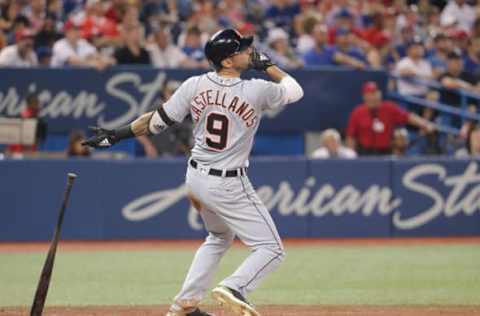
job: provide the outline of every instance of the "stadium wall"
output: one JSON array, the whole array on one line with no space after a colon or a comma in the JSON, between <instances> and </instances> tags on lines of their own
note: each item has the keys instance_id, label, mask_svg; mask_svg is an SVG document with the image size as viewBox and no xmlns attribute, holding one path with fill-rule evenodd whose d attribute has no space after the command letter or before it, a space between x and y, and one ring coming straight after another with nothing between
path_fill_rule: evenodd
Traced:
<instances>
[{"instance_id":1,"label":"stadium wall","mask_svg":"<svg viewBox=\"0 0 480 316\"><path fill-rule=\"evenodd\" d=\"M126 124L141 114L157 106L162 88L171 81L182 81L189 77L201 73L188 70L161 70L152 68L124 67L114 67L101 72L91 69L66 68L60 69L0 69L0 116L14 117L20 114L26 95L33 92L38 93L42 104L40 115L47 121L49 133L68 133L72 128L83 129L87 126L100 125L106 128L114 128ZM298 104L265 114L259 132L291 132L318 131L327 126L343 130L352 108L361 102L361 85L367 80L375 80L384 91L386 86L387 74L382 71L361 71L333 68L320 68L312 70L300 70L292 71L292 75L297 78L306 94ZM259 72L247 72L245 78L257 76Z\"/></svg>"},{"instance_id":2,"label":"stadium wall","mask_svg":"<svg viewBox=\"0 0 480 316\"><path fill-rule=\"evenodd\" d=\"M248 173L258 193L274 218L283 237L371 237L404 236L455 236L480 235L480 181L479 160L422 159L410 160L381 159L337 160L309 160L301 158L257 158L252 160ZM35 241L48 240L52 235L67 172L76 172L79 176L73 190L64 225L63 238L73 240L164 239L195 239L205 236L199 215L189 205L183 183L186 161L182 160L136 160L118 161L86 160L46 160L0 161L0 241Z\"/></svg>"}]
</instances>

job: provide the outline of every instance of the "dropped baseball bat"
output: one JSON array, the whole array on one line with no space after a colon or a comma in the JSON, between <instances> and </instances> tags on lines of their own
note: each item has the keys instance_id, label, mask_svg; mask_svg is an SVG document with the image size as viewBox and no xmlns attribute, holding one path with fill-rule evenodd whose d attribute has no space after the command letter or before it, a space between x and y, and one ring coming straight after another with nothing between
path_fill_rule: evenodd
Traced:
<instances>
[{"instance_id":1,"label":"dropped baseball bat","mask_svg":"<svg viewBox=\"0 0 480 316\"><path fill-rule=\"evenodd\" d=\"M51 242L47 257L44 263L40 278L37 287L33 302L31 309L30 316L41 316L42 314L50 282L55 259L57 246L59 241L62 224L70 193L75 179L77 175L73 173L68 173L67 184L57 222L53 238Z\"/></svg>"}]
</instances>

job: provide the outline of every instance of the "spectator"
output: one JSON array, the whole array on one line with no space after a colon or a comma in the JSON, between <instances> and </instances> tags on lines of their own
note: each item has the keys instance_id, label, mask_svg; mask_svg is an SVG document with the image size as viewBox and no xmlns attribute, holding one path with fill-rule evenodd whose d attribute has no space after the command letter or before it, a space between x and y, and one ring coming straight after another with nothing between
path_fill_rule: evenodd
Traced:
<instances>
[{"instance_id":1,"label":"spectator","mask_svg":"<svg viewBox=\"0 0 480 316\"><path fill-rule=\"evenodd\" d=\"M332 158L353 159L357 157L356 152L350 148L346 147L342 145L340 135L337 130L333 129L328 129L323 132L321 136L321 140L322 146L316 150L311 154L311 159L325 159Z\"/></svg>"},{"instance_id":2,"label":"spectator","mask_svg":"<svg viewBox=\"0 0 480 316\"><path fill-rule=\"evenodd\" d=\"M396 74L407 79L407 80L398 80L398 90L400 94L424 98L428 91L428 86L418 84L415 82L408 81L408 79L418 79L431 80L433 77L432 69L430 63L424 59L424 49L421 41L416 40L410 44L407 50L407 56L401 59L397 64L395 68Z\"/></svg>"},{"instance_id":3,"label":"spectator","mask_svg":"<svg viewBox=\"0 0 480 316\"><path fill-rule=\"evenodd\" d=\"M194 4L191 7L193 10L192 14L189 16L185 24L184 30L188 31L193 28L198 28L201 37L204 34L212 34L221 28L220 23L221 18L217 9L217 1L211 0L196 0L194 1L190 1ZM183 39L177 43L182 47L184 42ZM204 40L203 36L201 40Z\"/></svg>"},{"instance_id":4,"label":"spectator","mask_svg":"<svg viewBox=\"0 0 480 316\"><path fill-rule=\"evenodd\" d=\"M26 29L30 29L30 24L29 19L22 15L18 15L15 19L12 24L12 27L8 35L7 39L7 43L10 44L14 44L16 41L16 34Z\"/></svg>"},{"instance_id":5,"label":"spectator","mask_svg":"<svg viewBox=\"0 0 480 316\"><path fill-rule=\"evenodd\" d=\"M448 54L452 51L452 43L451 39L444 34L439 34L434 37L433 44L433 49L429 53L427 58L430 63L432 67L433 77L437 78L446 71L447 67Z\"/></svg>"},{"instance_id":6,"label":"spectator","mask_svg":"<svg viewBox=\"0 0 480 316\"><path fill-rule=\"evenodd\" d=\"M30 4L23 10L23 14L28 18L30 22L30 26L35 33L39 31L43 26L44 21L47 10L46 9L47 7L46 0L29 0Z\"/></svg>"},{"instance_id":7,"label":"spectator","mask_svg":"<svg viewBox=\"0 0 480 316\"><path fill-rule=\"evenodd\" d=\"M147 45L146 48L150 55L152 63L155 67L164 69L173 68L183 67L187 66L189 61L183 51L172 43L168 29L159 28L154 31L153 36L153 42Z\"/></svg>"},{"instance_id":8,"label":"spectator","mask_svg":"<svg viewBox=\"0 0 480 316\"><path fill-rule=\"evenodd\" d=\"M315 46L307 52L304 56L304 64L307 66L335 65L334 54L335 56L335 50L327 44L327 27L324 25L319 23L314 26L313 31L313 37L315 42Z\"/></svg>"},{"instance_id":9,"label":"spectator","mask_svg":"<svg viewBox=\"0 0 480 316\"><path fill-rule=\"evenodd\" d=\"M221 0L218 5L218 9L222 14L221 20L223 20L223 25L229 27L237 28L242 25L245 20L245 13L246 15L244 1L232 0Z\"/></svg>"},{"instance_id":10,"label":"spectator","mask_svg":"<svg viewBox=\"0 0 480 316\"><path fill-rule=\"evenodd\" d=\"M392 155L399 157L408 155L407 154L407 150L409 145L409 139L408 132L406 128L396 128L393 134L392 147Z\"/></svg>"},{"instance_id":11,"label":"spectator","mask_svg":"<svg viewBox=\"0 0 480 316\"><path fill-rule=\"evenodd\" d=\"M334 65L341 65L350 66L355 68L362 69L365 67L365 63L359 61L355 58L349 56L333 47L327 45L327 29L325 25L321 24L317 24L314 28L313 34L315 41L315 47L309 51L304 55L304 62L306 66Z\"/></svg>"},{"instance_id":12,"label":"spectator","mask_svg":"<svg viewBox=\"0 0 480 316\"><path fill-rule=\"evenodd\" d=\"M394 44L394 48L393 48L389 57L390 61L395 64L402 58L406 56L406 53L408 44L414 41L415 33L414 28L410 26L405 26L401 28L399 36L395 36L396 40L398 40Z\"/></svg>"},{"instance_id":13,"label":"spectator","mask_svg":"<svg viewBox=\"0 0 480 316\"><path fill-rule=\"evenodd\" d=\"M22 157L24 153L25 154L31 154L36 152L38 144L44 140L47 132L47 127L46 123L39 119L40 106L39 97L35 94L29 94L25 100L25 107L20 114L20 118L25 119L37 119L37 125L35 135L36 137L34 145L12 144L7 147L7 151L10 155Z\"/></svg>"},{"instance_id":14,"label":"spectator","mask_svg":"<svg viewBox=\"0 0 480 316\"><path fill-rule=\"evenodd\" d=\"M51 63L52 51L49 47L44 47L46 46L42 47L41 47L36 51L38 60L38 65L44 67L50 67Z\"/></svg>"},{"instance_id":15,"label":"spectator","mask_svg":"<svg viewBox=\"0 0 480 316\"><path fill-rule=\"evenodd\" d=\"M307 17L303 20L302 25L302 31L297 41L297 48L296 46L297 51L300 55L304 55L307 51L311 50L315 45L315 41L313 35L313 30L315 26L318 22L316 18L312 17Z\"/></svg>"},{"instance_id":16,"label":"spectator","mask_svg":"<svg viewBox=\"0 0 480 316\"><path fill-rule=\"evenodd\" d=\"M448 56L447 71L439 77L439 81L445 89L442 89L440 96L440 102L451 106L458 107L462 107L462 99L458 91L452 91L452 89L459 89L474 92L479 92L480 90L477 84L478 83L478 79L470 73L464 71L464 63L460 54L456 52L451 52ZM459 129L461 125L461 117L453 117L452 124ZM476 101L472 101L467 98L467 104Z\"/></svg>"},{"instance_id":17,"label":"spectator","mask_svg":"<svg viewBox=\"0 0 480 316\"><path fill-rule=\"evenodd\" d=\"M191 120L188 116L182 123L175 124L160 134L149 136L147 140L154 146L153 150L146 142L141 142L148 156L148 149L151 153L154 149L160 156L184 156L190 154L190 149L193 143L192 136L192 124ZM162 91L162 102L166 102L180 85L180 82L176 81L168 81Z\"/></svg>"},{"instance_id":18,"label":"spectator","mask_svg":"<svg viewBox=\"0 0 480 316\"><path fill-rule=\"evenodd\" d=\"M71 158L72 157L87 157L91 156L91 152L90 147L81 145L86 139L85 135L82 131L76 130L74 130L70 133L69 137L68 144L66 152L67 157Z\"/></svg>"},{"instance_id":19,"label":"spectator","mask_svg":"<svg viewBox=\"0 0 480 316\"><path fill-rule=\"evenodd\" d=\"M347 129L347 144L351 149L355 150L361 155L379 155L390 154L392 149L392 138L394 129L399 125L403 125L408 123L424 129L430 132L434 129L433 124L421 118L415 114L407 112L392 102L388 101L382 99L382 94L375 82L365 82L363 89L363 95L364 103L355 107L350 116Z\"/></svg>"},{"instance_id":20,"label":"spectator","mask_svg":"<svg viewBox=\"0 0 480 316\"><path fill-rule=\"evenodd\" d=\"M47 14L44 21L43 25L39 32L36 34L34 42L35 49L42 47L47 47L51 49L56 41L62 38L62 34L56 30L57 18L52 14Z\"/></svg>"},{"instance_id":21,"label":"spectator","mask_svg":"<svg viewBox=\"0 0 480 316\"><path fill-rule=\"evenodd\" d=\"M104 16L112 21L117 24L119 24L122 22L122 18L125 13L127 6L128 5L126 0L112 0L108 8L107 8Z\"/></svg>"},{"instance_id":22,"label":"spectator","mask_svg":"<svg viewBox=\"0 0 480 316\"><path fill-rule=\"evenodd\" d=\"M473 7L468 4L466 0L449 0L447 5L444 8L441 14L441 26L447 27L457 25L464 30L468 32L470 31L475 20L475 11Z\"/></svg>"},{"instance_id":23,"label":"spectator","mask_svg":"<svg viewBox=\"0 0 480 316\"><path fill-rule=\"evenodd\" d=\"M16 37L16 44L8 46L2 49L0 53L0 67L35 67L38 63L37 57L33 50L33 39L34 35L31 29L24 29L17 32Z\"/></svg>"},{"instance_id":24,"label":"spectator","mask_svg":"<svg viewBox=\"0 0 480 316\"><path fill-rule=\"evenodd\" d=\"M120 33L116 23L105 16L104 6L101 0L86 0L85 9L72 17L72 20L79 24L81 31L81 36L85 39L94 42L100 39L101 43L96 45L99 46L105 45L105 41L111 40L115 42L116 38L120 37Z\"/></svg>"},{"instance_id":25,"label":"spectator","mask_svg":"<svg viewBox=\"0 0 480 316\"><path fill-rule=\"evenodd\" d=\"M465 63L465 67L464 67L466 71L477 77L480 75L480 37L470 38L468 52L464 62Z\"/></svg>"},{"instance_id":26,"label":"spectator","mask_svg":"<svg viewBox=\"0 0 480 316\"><path fill-rule=\"evenodd\" d=\"M336 62L340 64L344 64L350 66L360 69L363 69L367 67L367 61L365 55L361 49L354 45L353 39L353 35L350 29L344 28L340 28L336 30L335 42L336 54L334 55L340 54L336 58Z\"/></svg>"},{"instance_id":27,"label":"spectator","mask_svg":"<svg viewBox=\"0 0 480 316\"><path fill-rule=\"evenodd\" d=\"M54 16L60 21L65 21L64 17L63 2L65 1L59 0L47 0L47 11L46 16L51 15L49 16Z\"/></svg>"},{"instance_id":28,"label":"spectator","mask_svg":"<svg viewBox=\"0 0 480 316\"><path fill-rule=\"evenodd\" d=\"M55 67L71 66L94 67L99 70L102 70L109 66L113 65L116 62L111 58L98 54L96 48L87 41L80 37L80 26L71 20L70 20L65 23L65 37L56 42L53 47L52 66Z\"/></svg>"},{"instance_id":29,"label":"spectator","mask_svg":"<svg viewBox=\"0 0 480 316\"><path fill-rule=\"evenodd\" d=\"M455 157L460 158L472 157L479 158L480 156L480 126L478 125L472 125L472 126L468 132L467 137L465 148L460 149L455 153Z\"/></svg>"},{"instance_id":30,"label":"spectator","mask_svg":"<svg viewBox=\"0 0 480 316\"><path fill-rule=\"evenodd\" d=\"M125 30L123 36L126 44L115 52L115 57L117 64L141 64L146 65L151 64L150 56L146 49L142 45L143 30L140 24L132 25Z\"/></svg>"},{"instance_id":31,"label":"spectator","mask_svg":"<svg viewBox=\"0 0 480 316\"><path fill-rule=\"evenodd\" d=\"M14 29L14 23L16 19L20 16L21 4L16 1L8 1L1 4L0 10L1 14L0 21L0 30L7 33L15 30ZM26 17L22 16L27 22L27 25L29 22Z\"/></svg>"},{"instance_id":32,"label":"spectator","mask_svg":"<svg viewBox=\"0 0 480 316\"><path fill-rule=\"evenodd\" d=\"M275 28L269 31L267 41L268 47L267 52L274 62L283 68L297 68L302 66L302 63L295 55L292 48L290 46L288 40L288 35L283 29L279 28Z\"/></svg>"},{"instance_id":33,"label":"spectator","mask_svg":"<svg viewBox=\"0 0 480 316\"><path fill-rule=\"evenodd\" d=\"M188 66L195 68L208 68L208 63L205 58L203 46L201 40L201 31L196 27L191 27L186 31L185 42L182 50L184 54L188 57L189 61Z\"/></svg>"},{"instance_id":34,"label":"spectator","mask_svg":"<svg viewBox=\"0 0 480 316\"><path fill-rule=\"evenodd\" d=\"M287 28L291 27L293 19L300 13L300 7L297 1L289 0L274 0L271 6L267 8L266 12L264 17L266 22L266 26L269 28L274 26L279 27Z\"/></svg>"},{"instance_id":35,"label":"spectator","mask_svg":"<svg viewBox=\"0 0 480 316\"><path fill-rule=\"evenodd\" d=\"M356 34L360 34L360 31L354 27L354 17L352 13L347 8L341 8L335 15L335 24L328 28L328 42L333 45L336 41L336 38L338 30L348 30ZM328 17L327 20L328 22Z\"/></svg>"}]
</instances>

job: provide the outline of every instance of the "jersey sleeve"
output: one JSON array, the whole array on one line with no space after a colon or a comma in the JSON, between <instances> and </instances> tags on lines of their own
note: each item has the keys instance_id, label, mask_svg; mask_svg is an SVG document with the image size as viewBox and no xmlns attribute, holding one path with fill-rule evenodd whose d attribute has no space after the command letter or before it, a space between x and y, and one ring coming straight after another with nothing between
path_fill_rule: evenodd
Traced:
<instances>
[{"instance_id":1,"label":"jersey sleeve","mask_svg":"<svg viewBox=\"0 0 480 316\"><path fill-rule=\"evenodd\" d=\"M191 77L180 85L180 86L174 93L170 98L170 99L163 104L163 108L165 112L169 119L173 121L178 123L182 122L189 112L190 110L190 102L194 92L197 80L195 79L198 77Z\"/></svg>"},{"instance_id":2,"label":"jersey sleeve","mask_svg":"<svg viewBox=\"0 0 480 316\"><path fill-rule=\"evenodd\" d=\"M260 79L253 79L253 84L258 90L256 94L259 99L257 104L260 106L261 110L267 110L277 108L285 105L288 103L288 99L285 87L277 83L264 80Z\"/></svg>"}]
</instances>

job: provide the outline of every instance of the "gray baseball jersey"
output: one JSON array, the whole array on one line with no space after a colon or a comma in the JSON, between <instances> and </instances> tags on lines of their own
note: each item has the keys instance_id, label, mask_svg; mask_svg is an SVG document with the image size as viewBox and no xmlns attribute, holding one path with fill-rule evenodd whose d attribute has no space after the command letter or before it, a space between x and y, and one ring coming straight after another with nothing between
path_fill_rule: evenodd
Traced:
<instances>
[{"instance_id":1,"label":"gray baseball jersey","mask_svg":"<svg viewBox=\"0 0 480 316\"><path fill-rule=\"evenodd\" d=\"M285 88L279 84L259 79L243 80L239 78L230 78L219 76L214 71L199 76L191 77L183 83L163 106L166 113L171 120L181 122L187 114L191 113L193 124L194 146L192 150L192 158L203 165L220 169L227 168L231 169L248 166L248 157L250 153L254 136L258 128L263 110L279 107L288 103Z\"/></svg>"}]
</instances>

